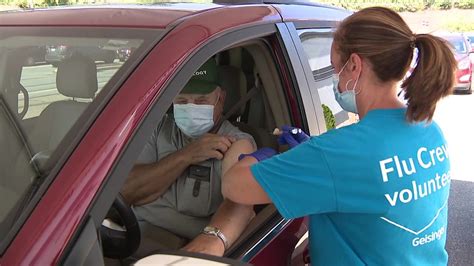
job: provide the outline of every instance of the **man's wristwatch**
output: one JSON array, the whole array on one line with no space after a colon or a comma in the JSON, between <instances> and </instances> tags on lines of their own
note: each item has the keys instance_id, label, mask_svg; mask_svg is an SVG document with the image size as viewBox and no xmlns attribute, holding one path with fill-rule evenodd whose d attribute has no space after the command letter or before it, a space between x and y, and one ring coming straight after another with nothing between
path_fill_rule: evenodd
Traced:
<instances>
[{"instance_id":1,"label":"man's wristwatch","mask_svg":"<svg viewBox=\"0 0 474 266\"><path fill-rule=\"evenodd\" d=\"M207 226L203 229L202 234L215 236L219 238L223 243L224 245L224 249L227 250L228 244L227 238L225 236L218 228L210 226Z\"/></svg>"}]
</instances>

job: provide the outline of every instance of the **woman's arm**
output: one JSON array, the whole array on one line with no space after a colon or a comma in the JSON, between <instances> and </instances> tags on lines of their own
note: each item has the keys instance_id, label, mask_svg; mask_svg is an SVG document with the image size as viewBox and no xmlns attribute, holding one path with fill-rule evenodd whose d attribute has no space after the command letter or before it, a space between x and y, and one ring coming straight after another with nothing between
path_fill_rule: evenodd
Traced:
<instances>
[{"instance_id":1,"label":"woman's arm","mask_svg":"<svg viewBox=\"0 0 474 266\"><path fill-rule=\"evenodd\" d=\"M232 201L243 204L260 204L271 203L271 201L267 194L255 179L250 169L250 166L258 162L257 159L252 156L246 156L230 168L224 175L222 179L222 192L224 197L229 199Z\"/></svg>"}]
</instances>

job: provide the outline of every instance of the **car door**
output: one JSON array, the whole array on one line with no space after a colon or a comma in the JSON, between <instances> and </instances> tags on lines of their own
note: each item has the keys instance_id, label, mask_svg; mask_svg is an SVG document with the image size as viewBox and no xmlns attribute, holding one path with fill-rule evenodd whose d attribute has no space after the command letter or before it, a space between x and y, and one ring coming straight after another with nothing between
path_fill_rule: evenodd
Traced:
<instances>
[{"instance_id":1,"label":"car door","mask_svg":"<svg viewBox=\"0 0 474 266\"><path fill-rule=\"evenodd\" d=\"M104 210L109 206L119 190L132 166L142 149L146 141L169 108L172 100L176 96L196 70L211 57L227 49L235 49L240 45L261 41L267 45L265 52L269 54L273 60L272 70L280 70L276 76L269 73L259 73L264 83L271 82L272 77L277 79L281 88L280 94L284 95L294 100L283 99L289 101L288 105L292 113L291 119L299 126L306 128L306 120L300 111L301 101L297 83L293 83L295 73L287 57L281 41L285 42L276 24L278 17L267 17L265 23L244 26L240 23L240 28L219 29L221 33L215 37L207 36L203 45L198 40L191 46L178 47L183 51L181 61L185 62L172 69L172 74L169 81L164 81L163 90L156 96L150 99L149 107L142 112L143 117L135 121L137 128L135 132L130 132L130 141L113 168L98 196L92 204L89 214L93 217L98 217L94 224L100 223L105 214ZM257 264L284 265L289 260L297 242L307 231L302 219L292 220L285 220L274 210L251 231L244 234L237 244L225 253L226 257ZM214 29L213 22L197 16L193 21L187 21L172 31L157 46L144 62L164 62L170 54L169 49L176 48L177 43L185 39L189 43L189 28L195 29L197 24L208 29ZM80 242L76 242L69 247L63 259L67 260L82 250ZM216 11L212 17L217 20L230 14ZM154 75L155 70L143 68L149 75ZM276 249L280 250L279 254L274 253ZM264 61L256 64L265 65ZM178 254L186 255L185 251ZM266 10L260 7L256 10ZM277 105L273 110L279 110ZM81 233L77 239L81 239ZM271 87L267 86L270 92Z\"/></svg>"}]
</instances>

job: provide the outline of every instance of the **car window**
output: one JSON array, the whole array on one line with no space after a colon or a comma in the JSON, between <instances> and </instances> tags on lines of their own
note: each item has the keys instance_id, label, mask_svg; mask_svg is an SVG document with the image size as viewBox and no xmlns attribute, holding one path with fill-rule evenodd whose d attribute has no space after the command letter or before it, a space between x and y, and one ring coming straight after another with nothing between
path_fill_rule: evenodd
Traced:
<instances>
[{"instance_id":1,"label":"car window","mask_svg":"<svg viewBox=\"0 0 474 266\"><path fill-rule=\"evenodd\" d=\"M222 51L212 56L195 68L191 77L186 75L187 84L180 88L181 92L174 99L174 103L163 118L155 124L153 133L146 136L147 141L135 161L135 165L122 188L122 195L131 204L140 224L143 236L155 246L164 246L170 249L178 249L199 235L217 211L223 201L220 187L223 170L222 160L206 153L215 148L208 145L197 150L191 147L204 144L201 137L206 132L218 135L205 137L230 136L237 140L246 140L254 147L271 147L278 150L277 137L272 134L275 127L291 123L284 93L271 52L263 42L257 41ZM246 230L238 233L247 236L273 214L274 208L261 213L261 210L270 206L259 205L255 209L259 223L253 224ZM154 191L141 189L144 184L151 189L151 178L155 178L158 172L162 180L171 179L170 183L153 183ZM233 219L247 219L248 212L240 209L239 213L232 213ZM179 157L184 156L194 158L192 163L177 164ZM213 121L214 111L227 119ZM210 102L200 104L199 99L204 95ZM145 253L146 246L141 246L137 254ZM210 103L218 107L211 106L213 112L208 112ZM147 175L146 171L154 171L154 175ZM166 231L166 238L162 237L161 231ZM225 156L226 152L218 152Z\"/></svg>"},{"instance_id":2,"label":"car window","mask_svg":"<svg viewBox=\"0 0 474 266\"><path fill-rule=\"evenodd\" d=\"M466 53L468 52L465 41L462 39L448 39L449 43L453 46L457 54L458 53Z\"/></svg>"},{"instance_id":3,"label":"car window","mask_svg":"<svg viewBox=\"0 0 474 266\"><path fill-rule=\"evenodd\" d=\"M135 32L129 36L125 33L116 29L57 29L36 27L18 29L0 28L0 103L0 146L2 150L0 157L0 191L2 198L0 205L0 239L4 237L21 212L33 197L36 191L56 162L49 159L67 135L78 134L70 130L93 101L106 98L97 96L105 89L116 73L127 65L129 58L134 58L131 53L124 55L121 51L140 49L147 40L143 36Z\"/></svg>"},{"instance_id":4,"label":"car window","mask_svg":"<svg viewBox=\"0 0 474 266\"><path fill-rule=\"evenodd\" d=\"M331 47L333 40L332 32L328 30L299 30L298 33L312 72L315 83L311 86L311 90L316 90L315 94L312 92L313 97L319 97L319 101L312 99L316 102L321 102L325 117L327 127L331 129L333 123L335 127L338 127L352 123L357 120L353 115L349 116L347 112L342 109L335 99L333 89L332 75L334 71L331 65L330 56Z\"/></svg>"}]
</instances>

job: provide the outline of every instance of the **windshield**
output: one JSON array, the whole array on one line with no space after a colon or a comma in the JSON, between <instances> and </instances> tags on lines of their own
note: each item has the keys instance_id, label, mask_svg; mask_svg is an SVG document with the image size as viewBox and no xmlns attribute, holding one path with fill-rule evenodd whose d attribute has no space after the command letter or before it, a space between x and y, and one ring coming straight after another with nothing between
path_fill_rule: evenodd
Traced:
<instances>
[{"instance_id":1,"label":"windshield","mask_svg":"<svg viewBox=\"0 0 474 266\"><path fill-rule=\"evenodd\" d=\"M447 39L454 48L457 54L458 53L465 53L469 52L467 50L466 43L461 39Z\"/></svg>"},{"instance_id":2,"label":"windshield","mask_svg":"<svg viewBox=\"0 0 474 266\"><path fill-rule=\"evenodd\" d=\"M0 144L2 151L0 158L0 192L2 199L0 205L0 239L4 237L50 171L58 161L51 158L53 154L63 154L57 149L69 147L79 130L70 130L81 121L81 116L88 108L101 105L92 103L108 98L99 96L116 88L118 79L132 66L134 60L139 60L138 54L142 54L160 34L160 30L154 30L91 28L67 28L35 27L23 28L1 27L0 32Z\"/></svg>"}]
</instances>

